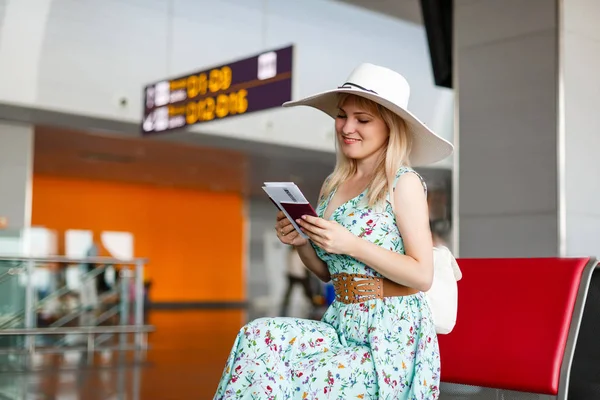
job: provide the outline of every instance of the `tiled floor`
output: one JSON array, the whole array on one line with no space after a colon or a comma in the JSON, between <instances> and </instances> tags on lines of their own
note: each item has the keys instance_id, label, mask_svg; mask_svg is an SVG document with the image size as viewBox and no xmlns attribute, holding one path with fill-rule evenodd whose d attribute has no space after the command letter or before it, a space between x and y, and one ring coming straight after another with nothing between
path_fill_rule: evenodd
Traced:
<instances>
[{"instance_id":1,"label":"tiled floor","mask_svg":"<svg viewBox=\"0 0 600 400\"><path fill-rule=\"evenodd\" d=\"M7 371L0 372L0 399L22 400L131 399L171 400L188 399L212 399L228 354L238 330L245 321L245 313L237 310L219 310L215 311L156 311L151 313L149 323L155 326L157 330L148 337L151 347L144 362L135 362L133 353L96 354L93 365L88 365L86 357L78 353L40 356L36 361L38 366L35 372Z\"/></svg>"}]
</instances>

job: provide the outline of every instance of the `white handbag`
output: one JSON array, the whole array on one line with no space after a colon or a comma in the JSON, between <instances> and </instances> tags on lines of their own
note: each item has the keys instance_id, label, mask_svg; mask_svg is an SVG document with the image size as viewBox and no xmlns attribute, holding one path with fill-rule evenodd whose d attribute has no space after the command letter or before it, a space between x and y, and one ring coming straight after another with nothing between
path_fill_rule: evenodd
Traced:
<instances>
[{"instance_id":1,"label":"white handbag","mask_svg":"<svg viewBox=\"0 0 600 400\"><path fill-rule=\"evenodd\" d=\"M441 246L439 247L434 247L433 257L434 261L434 274L432 286L425 294L431 310L437 334L447 334L452 331L456 323L458 304L458 287L457 282L463 277L455 258L447 247Z\"/></svg>"}]
</instances>

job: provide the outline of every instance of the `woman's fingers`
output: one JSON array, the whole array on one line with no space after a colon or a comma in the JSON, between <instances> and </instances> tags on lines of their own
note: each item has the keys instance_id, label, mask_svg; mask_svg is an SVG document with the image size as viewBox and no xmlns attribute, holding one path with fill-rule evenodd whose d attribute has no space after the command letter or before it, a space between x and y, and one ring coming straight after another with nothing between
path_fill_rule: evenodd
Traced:
<instances>
[{"instance_id":1,"label":"woman's fingers","mask_svg":"<svg viewBox=\"0 0 600 400\"><path fill-rule=\"evenodd\" d=\"M290 226L291 226L291 222L286 218L285 219L279 220L276 224L277 227L282 228L289 225Z\"/></svg>"},{"instance_id":2,"label":"woman's fingers","mask_svg":"<svg viewBox=\"0 0 600 400\"><path fill-rule=\"evenodd\" d=\"M299 234L292 224L282 212L278 212L277 217L277 221L275 225L275 229L279 238L285 243L289 244L300 235ZM322 242L326 235L326 230L322 228L325 226L325 221L321 221L315 218L316 219L308 221L304 220L298 220L297 223L310 238Z\"/></svg>"},{"instance_id":3,"label":"woman's fingers","mask_svg":"<svg viewBox=\"0 0 600 400\"><path fill-rule=\"evenodd\" d=\"M287 234L283 237L284 241L288 244L292 244L294 241L298 236L298 232L294 230L288 234Z\"/></svg>"},{"instance_id":4,"label":"woman's fingers","mask_svg":"<svg viewBox=\"0 0 600 400\"><path fill-rule=\"evenodd\" d=\"M320 228L325 229L327 228L329 221L324 220L323 218L315 217L309 215L305 215L298 221L301 221Z\"/></svg>"},{"instance_id":5,"label":"woman's fingers","mask_svg":"<svg viewBox=\"0 0 600 400\"><path fill-rule=\"evenodd\" d=\"M322 238L318 236L311 233L306 233L309 238L313 243L319 247L323 248L324 242L323 244Z\"/></svg>"},{"instance_id":6,"label":"woman's fingers","mask_svg":"<svg viewBox=\"0 0 600 400\"><path fill-rule=\"evenodd\" d=\"M324 237L326 232L326 230L317 225L312 224L300 219L297 222L300 227L302 228L305 233L311 237L312 240L313 237Z\"/></svg>"},{"instance_id":7,"label":"woman's fingers","mask_svg":"<svg viewBox=\"0 0 600 400\"><path fill-rule=\"evenodd\" d=\"M289 231L293 230L293 226L290 221L286 218L286 219L280 221L276 223L275 228L279 230L285 230Z\"/></svg>"},{"instance_id":8,"label":"woman's fingers","mask_svg":"<svg viewBox=\"0 0 600 400\"><path fill-rule=\"evenodd\" d=\"M295 229L291 223L280 228L280 233L284 236L293 232L295 232Z\"/></svg>"},{"instance_id":9,"label":"woman's fingers","mask_svg":"<svg viewBox=\"0 0 600 400\"><path fill-rule=\"evenodd\" d=\"M276 219L278 222L283 219L287 219L287 218L283 212L282 211L278 211L276 218Z\"/></svg>"},{"instance_id":10,"label":"woman's fingers","mask_svg":"<svg viewBox=\"0 0 600 400\"><path fill-rule=\"evenodd\" d=\"M293 232L295 232L295 228L287 218L278 221L275 226L275 231L276 229L277 234L280 238L284 238L287 235Z\"/></svg>"}]
</instances>

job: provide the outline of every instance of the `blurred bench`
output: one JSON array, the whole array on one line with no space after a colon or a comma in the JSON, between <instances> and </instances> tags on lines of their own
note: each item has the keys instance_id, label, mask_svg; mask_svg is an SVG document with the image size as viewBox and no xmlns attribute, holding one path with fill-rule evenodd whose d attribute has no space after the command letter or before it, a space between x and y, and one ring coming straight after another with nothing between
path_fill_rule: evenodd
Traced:
<instances>
[{"instance_id":1,"label":"blurred bench","mask_svg":"<svg viewBox=\"0 0 600 400\"><path fill-rule=\"evenodd\" d=\"M600 399L600 271L597 260L590 258L540 258L536 259L458 259L464 277L459 283L459 303L457 324L452 334L439 336L442 368L441 380L444 382L507 390L528 394L550 395L550 398L579 400ZM459 398L485 398L476 395Z\"/></svg>"}]
</instances>

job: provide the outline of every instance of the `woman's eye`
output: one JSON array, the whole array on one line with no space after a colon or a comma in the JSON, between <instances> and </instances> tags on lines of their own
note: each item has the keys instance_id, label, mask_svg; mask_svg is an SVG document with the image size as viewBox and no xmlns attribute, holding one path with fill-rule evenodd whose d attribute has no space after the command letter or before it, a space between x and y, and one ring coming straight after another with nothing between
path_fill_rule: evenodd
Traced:
<instances>
[{"instance_id":1,"label":"woman's eye","mask_svg":"<svg viewBox=\"0 0 600 400\"><path fill-rule=\"evenodd\" d=\"M344 115L339 114L338 113L337 118L346 118L346 116Z\"/></svg>"},{"instance_id":2,"label":"woman's eye","mask_svg":"<svg viewBox=\"0 0 600 400\"><path fill-rule=\"evenodd\" d=\"M358 121L363 124L365 124L369 122L369 120L361 120L359 119Z\"/></svg>"}]
</instances>

